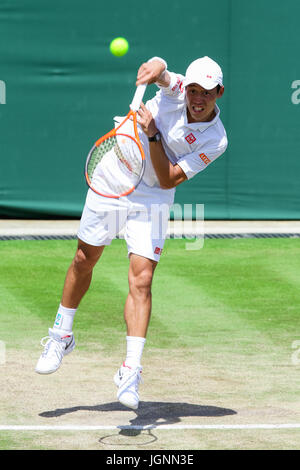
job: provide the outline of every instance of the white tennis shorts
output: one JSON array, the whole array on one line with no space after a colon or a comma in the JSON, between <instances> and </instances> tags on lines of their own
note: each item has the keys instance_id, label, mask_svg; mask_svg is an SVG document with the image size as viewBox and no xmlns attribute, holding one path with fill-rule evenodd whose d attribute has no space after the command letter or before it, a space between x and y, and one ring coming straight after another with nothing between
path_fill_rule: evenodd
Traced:
<instances>
[{"instance_id":1,"label":"white tennis shorts","mask_svg":"<svg viewBox=\"0 0 300 470\"><path fill-rule=\"evenodd\" d=\"M78 238L89 245L96 246L106 246L111 244L112 240L116 238L121 231L127 244L128 255L132 253L145 257L158 262L162 252L168 227L169 213L170 206L173 201L174 193L167 196L163 201L155 196L155 191L151 187L152 197L148 191L148 198L143 191L141 200L141 188L138 193L139 186L134 194L118 199L112 199L99 196L89 190L80 223L78 234Z\"/></svg>"}]
</instances>

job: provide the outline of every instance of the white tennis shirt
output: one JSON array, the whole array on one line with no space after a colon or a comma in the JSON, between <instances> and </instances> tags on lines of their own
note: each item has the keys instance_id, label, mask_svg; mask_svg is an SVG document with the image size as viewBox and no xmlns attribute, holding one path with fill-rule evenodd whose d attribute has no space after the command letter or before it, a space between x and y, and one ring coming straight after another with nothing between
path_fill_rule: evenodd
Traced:
<instances>
[{"instance_id":1,"label":"white tennis shirt","mask_svg":"<svg viewBox=\"0 0 300 470\"><path fill-rule=\"evenodd\" d=\"M185 89L182 84L184 78L182 75L169 72L171 80L169 87L161 87L154 98L146 102L146 106L151 112L162 137L162 144L165 152L170 161L174 164L178 164L189 179L205 169L210 164L225 152L228 142L225 129L220 119L220 110L216 104L215 108L216 116L212 121L206 122L188 123L187 116L187 110L185 96ZM144 177L144 182L150 186L160 186L152 165L151 160L148 140L140 132L140 136L146 155L146 169Z\"/></svg>"},{"instance_id":2,"label":"white tennis shirt","mask_svg":"<svg viewBox=\"0 0 300 470\"><path fill-rule=\"evenodd\" d=\"M220 111L217 104L215 108L216 116L211 122L188 123L185 95L185 89L182 85L184 76L169 71L171 79L169 87L161 87L154 98L146 102L146 106L151 112L162 137L162 145L167 156L172 163L180 166L189 180L204 169L225 152L228 143L225 129L220 119ZM89 208L97 211L104 207L127 204L127 201L137 202L143 205L149 205L155 202L165 202L172 205L176 188L168 189L161 189L151 161L148 138L138 125L140 139L144 149L146 161L145 171L142 182L132 194L117 200L112 200L98 195L89 188L86 201ZM134 134L132 121L127 121L122 131L133 136ZM126 117L114 117L115 127Z\"/></svg>"}]
</instances>

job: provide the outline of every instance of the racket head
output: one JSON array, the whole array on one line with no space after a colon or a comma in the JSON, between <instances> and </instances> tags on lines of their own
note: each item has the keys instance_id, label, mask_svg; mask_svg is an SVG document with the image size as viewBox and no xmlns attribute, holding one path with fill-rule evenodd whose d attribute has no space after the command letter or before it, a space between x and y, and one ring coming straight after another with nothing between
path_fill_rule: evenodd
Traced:
<instances>
[{"instance_id":1,"label":"racket head","mask_svg":"<svg viewBox=\"0 0 300 470\"><path fill-rule=\"evenodd\" d=\"M145 154L139 138L137 126L137 116L136 111L131 110L123 121L114 129L96 141L89 153L86 160L85 171L85 176L87 184L93 191L99 195L110 198L119 198L128 195L134 191L142 179L145 168Z\"/></svg>"}]
</instances>

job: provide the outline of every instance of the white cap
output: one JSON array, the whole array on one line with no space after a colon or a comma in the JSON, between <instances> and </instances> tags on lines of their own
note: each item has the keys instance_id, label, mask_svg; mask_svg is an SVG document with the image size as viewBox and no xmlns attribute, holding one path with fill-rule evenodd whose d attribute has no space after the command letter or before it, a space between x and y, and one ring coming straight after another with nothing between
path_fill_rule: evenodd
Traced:
<instances>
[{"instance_id":1,"label":"white cap","mask_svg":"<svg viewBox=\"0 0 300 470\"><path fill-rule=\"evenodd\" d=\"M205 56L194 61L190 64L186 71L184 82L184 86L195 83L201 86L205 89L210 90L214 88L218 85L223 86L223 74L221 69L219 65L213 60L209 57Z\"/></svg>"}]
</instances>

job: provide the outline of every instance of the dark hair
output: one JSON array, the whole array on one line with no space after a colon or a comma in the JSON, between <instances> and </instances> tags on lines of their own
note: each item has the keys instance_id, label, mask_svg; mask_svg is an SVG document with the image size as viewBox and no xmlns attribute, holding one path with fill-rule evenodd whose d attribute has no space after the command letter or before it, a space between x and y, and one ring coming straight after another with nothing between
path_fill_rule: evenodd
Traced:
<instances>
[{"instance_id":1,"label":"dark hair","mask_svg":"<svg viewBox=\"0 0 300 470\"><path fill-rule=\"evenodd\" d=\"M219 83L217 86L217 92L218 94L221 88L221 86Z\"/></svg>"}]
</instances>

